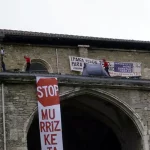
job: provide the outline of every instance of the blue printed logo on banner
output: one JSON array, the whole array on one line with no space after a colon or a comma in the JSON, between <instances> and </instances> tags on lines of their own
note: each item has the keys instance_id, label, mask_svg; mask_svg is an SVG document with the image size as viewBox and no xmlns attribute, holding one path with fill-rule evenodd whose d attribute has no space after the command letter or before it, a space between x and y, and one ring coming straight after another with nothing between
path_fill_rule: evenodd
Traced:
<instances>
[{"instance_id":1,"label":"blue printed logo on banner","mask_svg":"<svg viewBox=\"0 0 150 150\"><path fill-rule=\"evenodd\" d=\"M114 62L114 70L115 72L126 73L132 73L133 71L133 63L122 63Z\"/></svg>"}]
</instances>

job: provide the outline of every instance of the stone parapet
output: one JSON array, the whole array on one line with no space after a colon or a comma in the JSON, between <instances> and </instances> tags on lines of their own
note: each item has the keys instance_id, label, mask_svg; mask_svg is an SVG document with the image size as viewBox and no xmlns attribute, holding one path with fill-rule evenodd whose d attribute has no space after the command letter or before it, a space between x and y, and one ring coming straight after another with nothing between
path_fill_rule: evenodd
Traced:
<instances>
[{"instance_id":1,"label":"stone parapet","mask_svg":"<svg viewBox=\"0 0 150 150\"><path fill-rule=\"evenodd\" d=\"M58 78L58 83L61 85L70 86L74 86L79 87L77 86L84 87L102 87L117 88L136 89L143 89L150 90L150 80L146 79L130 79L106 77L88 77L77 75L79 76L73 75L68 75L50 74L39 74L21 73L0 73L0 82L7 83L22 83L20 84L27 83L36 83L36 76L45 77L54 77Z\"/></svg>"}]
</instances>

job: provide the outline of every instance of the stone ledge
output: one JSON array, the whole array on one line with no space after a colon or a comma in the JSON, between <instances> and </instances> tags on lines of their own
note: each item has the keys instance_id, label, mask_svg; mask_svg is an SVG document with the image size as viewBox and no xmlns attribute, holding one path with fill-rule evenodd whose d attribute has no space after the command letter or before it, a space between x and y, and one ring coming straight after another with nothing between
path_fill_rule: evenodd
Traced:
<instances>
[{"instance_id":1,"label":"stone ledge","mask_svg":"<svg viewBox=\"0 0 150 150\"><path fill-rule=\"evenodd\" d=\"M0 73L0 82L3 83L14 83L23 84L32 83L32 84L36 83L36 76L47 77L54 77L58 78L58 81L60 85L76 87L101 87L116 88L141 89L146 90L144 89L150 90L150 80L142 79L128 79L104 77L88 77L82 76L68 75L50 74L44 74L26 73Z\"/></svg>"}]
</instances>

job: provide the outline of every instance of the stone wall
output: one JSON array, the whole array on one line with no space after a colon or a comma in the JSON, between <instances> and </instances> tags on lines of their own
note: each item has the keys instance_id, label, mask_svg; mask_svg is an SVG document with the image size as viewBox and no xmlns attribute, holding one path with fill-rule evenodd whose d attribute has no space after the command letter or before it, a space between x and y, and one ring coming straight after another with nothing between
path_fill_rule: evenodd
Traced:
<instances>
[{"instance_id":1,"label":"stone wall","mask_svg":"<svg viewBox=\"0 0 150 150\"><path fill-rule=\"evenodd\" d=\"M149 91L137 90L119 89L104 89L108 92L111 93L116 96L122 101L123 101L127 104L132 108L134 109L134 110L140 117L142 119L143 125L148 126L149 131L150 129L150 117L149 119L150 113L150 93Z\"/></svg>"},{"instance_id":2,"label":"stone wall","mask_svg":"<svg viewBox=\"0 0 150 150\"><path fill-rule=\"evenodd\" d=\"M7 69L11 69L18 68L22 70L23 69L25 64L24 55L28 54L31 58L32 59L42 59L49 63L54 73L57 73L57 61L56 52L56 48L54 48L43 46L37 46L19 45L4 45L5 50L6 54L5 61L6 67ZM59 71L62 73L71 73L70 68L69 59L68 55L78 56L78 49L72 48L57 48L58 59L58 63Z\"/></svg>"},{"instance_id":3,"label":"stone wall","mask_svg":"<svg viewBox=\"0 0 150 150\"><path fill-rule=\"evenodd\" d=\"M5 107L6 123L6 127L7 149L10 150L26 150L27 144L26 142L27 138L26 139L28 128L29 128L32 121L33 113L36 112L37 105L36 92L36 85L34 84L27 84L24 83L20 84L6 84L4 85L5 99ZM121 101L125 102L125 104L127 104L142 118L141 120L145 128L148 127L148 131L147 129L145 133L147 136L150 128L150 121L149 117L150 113L150 108L149 91L144 90L144 91L136 89L130 90L132 89L120 89L119 87L114 89L113 88L109 88L101 87L102 88L97 88L94 90L102 90L111 94L117 97ZM4 149L3 148L3 137L2 118L2 109L0 109L0 150ZM72 90L74 91L76 90L72 87L63 86L62 88L60 85L60 94L63 95L68 91ZM92 86L89 90L93 90ZM73 97L73 92L71 94ZM0 102L0 107L1 105L1 100ZM1 95L1 90L0 93Z\"/></svg>"},{"instance_id":4,"label":"stone wall","mask_svg":"<svg viewBox=\"0 0 150 150\"><path fill-rule=\"evenodd\" d=\"M8 84L10 85L5 85L5 99L6 117L6 128L7 146L7 150L25 150L27 149L26 140L27 140L26 135L27 129L29 124L28 120L36 107L37 107L36 94L36 89L34 85L24 84L26 85L14 85Z\"/></svg>"},{"instance_id":5,"label":"stone wall","mask_svg":"<svg viewBox=\"0 0 150 150\"><path fill-rule=\"evenodd\" d=\"M80 45L75 48L71 48L67 47L66 48L55 47L55 48L46 46L30 45L4 44L6 45L2 45L5 49L7 58L6 56L5 60L6 66L7 69L11 69L18 68L22 70L23 69L25 65L25 61L23 57L26 53L27 54L32 58L30 59L42 59L46 61L51 66L54 73L60 73L73 74L77 74L77 72L73 72L70 70L69 57L67 56L73 56L86 57L94 59L100 59L105 58L110 61L131 62L141 62L142 64L142 78L146 78L150 79L150 66L149 61L150 57L150 53L146 52L134 51L125 51L112 50L96 49L92 49L87 45ZM58 67L57 64L57 56L58 54ZM57 48L57 55L56 53L56 48Z\"/></svg>"}]
</instances>

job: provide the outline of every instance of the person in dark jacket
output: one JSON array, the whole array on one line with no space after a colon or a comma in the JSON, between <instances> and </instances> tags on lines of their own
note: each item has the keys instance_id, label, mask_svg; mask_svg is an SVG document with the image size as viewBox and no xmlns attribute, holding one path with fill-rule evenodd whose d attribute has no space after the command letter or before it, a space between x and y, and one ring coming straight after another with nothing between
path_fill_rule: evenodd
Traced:
<instances>
[{"instance_id":1,"label":"person in dark jacket","mask_svg":"<svg viewBox=\"0 0 150 150\"><path fill-rule=\"evenodd\" d=\"M3 72L7 71L6 70L4 60L4 55L6 57L4 54L4 49L5 48L1 47L1 52L0 50L1 56L1 67Z\"/></svg>"},{"instance_id":2,"label":"person in dark jacket","mask_svg":"<svg viewBox=\"0 0 150 150\"><path fill-rule=\"evenodd\" d=\"M2 71L5 72L6 71L5 64L3 60L1 61Z\"/></svg>"},{"instance_id":3,"label":"person in dark jacket","mask_svg":"<svg viewBox=\"0 0 150 150\"><path fill-rule=\"evenodd\" d=\"M24 56L24 57L26 61L26 72L29 72L31 64L30 59L30 57Z\"/></svg>"},{"instance_id":4,"label":"person in dark jacket","mask_svg":"<svg viewBox=\"0 0 150 150\"><path fill-rule=\"evenodd\" d=\"M105 60L107 59L103 59L103 65L105 70L110 77L109 69L109 65L107 61Z\"/></svg>"}]
</instances>

